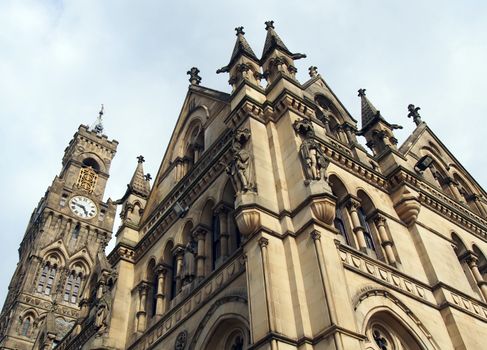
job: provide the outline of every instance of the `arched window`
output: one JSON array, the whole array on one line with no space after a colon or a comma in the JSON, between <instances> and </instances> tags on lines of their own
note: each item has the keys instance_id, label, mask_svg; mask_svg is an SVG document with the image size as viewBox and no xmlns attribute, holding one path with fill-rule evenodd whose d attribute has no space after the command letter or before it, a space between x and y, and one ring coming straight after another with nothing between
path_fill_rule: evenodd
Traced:
<instances>
[{"instance_id":1,"label":"arched window","mask_svg":"<svg viewBox=\"0 0 487 350\"><path fill-rule=\"evenodd\" d=\"M329 182L334 196L337 197L335 212L334 226L340 234L340 239L344 244L351 245L351 242L353 242L353 238L350 234L351 230L349 229L350 225L347 210L345 205L348 192L344 184L336 175L333 174L329 176Z\"/></svg>"},{"instance_id":2,"label":"arched window","mask_svg":"<svg viewBox=\"0 0 487 350\"><path fill-rule=\"evenodd\" d=\"M63 300L72 304L77 304L81 295L82 287L83 282L88 273L84 265L81 261L77 261L72 263L70 268L70 272L66 281L64 292Z\"/></svg>"},{"instance_id":3,"label":"arched window","mask_svg":"<svg viewBox=\"0 0 487 350\"><path fill-rule=\"evenodd\" d=\"M65 288L64 297L64 301L74 304L77 304L79 295L80 293L82 280L82 276L80 274L76 274L73 270L68 277Z\"/></svg>"},{"instance_id":4,"label":"arched window","mask_svg":"<svg viewBox=\"0 0 487 350\"><path fill-rule=\"evenodd\" d=\"M367 248L375 252L375 246L371 231L364 208L360 207L359 209L358 207L358 211L360 222L364 230L363 230L365 241Z\"/></svg>"},{"instance_id":5,"label":"arched window","mask_svg":"<svg viewBox=\"0 0 487 350\"><path fill-rule=\"evenodd\" d=\"M171 282L170 287L171 285L170 292L170 298L171 300L174 299L177 293L177 259L176 255L173 255L172 258L171 265L172 269L171 274Z\"/></svg>"},{"instance_id":6,"label":"arched window","mask_svg":"<svg viewBox=\"0 0 487 350\"><path fill-rule=\"evenodd\" d=\"M147 267L146 276L148 285L148 289L147 302L148 303L147 308L150 317L154 317L156 313L157 297L157 277L155 273L155 260L151 259Z\"/></svg>"},{"instance_id":7,"label":"arched window","mask_svg":"<svg viewBox=\"0 0 487 350\"><path fill-rule=\"evenodd\" d=\"M82 161L83 167L90 167L97 172L101 171L100 170L100 166L96 160L90 157L86 158Z\"/></svg>"},{"instance_id":8,"label":"arched window","mask_svg":"<svg viewBox=\"0 0 487 350\"><path fill-rule=\"evenodd\" d=\"M21 336L26 336L26 337L30 335L31 324L31 320L30 316L26 316L28 317L24 317L21 328L20 333Z\"/></svg>"},{"instance_id":9,"label":"arched window","mask_svg":"<svg viewBox=\"0 0 487 350\"><path fill-rule=\"evenodd\" d=\"M212 269L215 269L220 260L221 256L221 251L220 230L220 221L219 216L218 214L214 214L212 221L212 253L213 251L212 258Z\"/></svg>"},{"instance_id":10,"label":"arched window","mask_svg":"<svg viewBox=\"0 0 487 350\"><path fill-rule=\"evenodd\" d=\"M335 212L334 226L340 233L344 238L347 244L349 244L344 221L343 217L342 210L339 206L337 206Z\"/></svg>"},{"instance_id":11,"label":"arched window","mask_svg":"<svg viewBox=\"0 0 487 350\"><path fill-rule=\"evenodd\" d=\"M50 295L53 287L56 276L57 271L57 267L56 265L52 265L48 262L43 268L39 277L37 286L37 290L39 293L43 293L46 295Z\"/></svg>"},{"instance_id":12,"label":"arched window","mask_svg":"<svg viewBox=\"0 0 487 350\"><path fill-rule=\"evenodd\" d=\"M81 228L80 223L78 223L73 230L71 235L71 239L74 241L76 241L78 239Z\"/></svg>"},{"instance_id":13,"label":"arched window","mask_svg":"<svg viewBox=\"0 0 487 350\"><path fill-rule=\"evenodd\" d=\"M47 275L49 274L49 267L47 264L42 270L41 274L39 278L37 289L38 292L43 292L45 284L47 279Z\"/></svg>"},{"instance_id":14,"label":"arched window","mask_svg":"<svg viewBox=\"0 0 487 350\"><path fill-rule=\"evenodd\" d=\"M386 311L381 311L371 317L366 330L367 342L365 348L369 349L370 348L384 350L421 350L426 349L418 338L395 317L390 313Z\"/></svg>"},{"instance_id":15,"label":"arched window","mask_svg":"<svg viewBox=\"0 0 487 350\"><path fill-rule=\"evenodd\" d=\"M452 235L453 249L457 257L461 267L472 289L476 294L480 294L477 286L477 282L474 275L472 270L471 265L474 259L473 260L472 252L468 250L461 239L454 233Z\"/></svg>"}]
</instances>

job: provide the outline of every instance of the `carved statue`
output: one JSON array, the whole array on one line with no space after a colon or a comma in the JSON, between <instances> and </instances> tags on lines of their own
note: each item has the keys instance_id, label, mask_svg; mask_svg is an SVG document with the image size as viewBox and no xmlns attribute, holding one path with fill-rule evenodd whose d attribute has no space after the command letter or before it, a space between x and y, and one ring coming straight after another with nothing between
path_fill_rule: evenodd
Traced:
<instances>
[{"instance_id":1,"label":"carved statue","mask_svg":"<svg viewBox=\"0 0 487 350\"><path fill-rule=\"evenodd\" d=\"M226 172L230 177L236 193L244 193L252 189L251 174L251 154L243 147L250 137L250 131L246 129L244 130L238 130L235 135L232 146L233 159L230 162L226 167Z\"/></svg>"},{"instance_id":2,"label":"carved statue","mask_svg":"<svg viewBox=\"0 0 487 350\"><path fill-rule=\"evenodd\" d=\"M188 283L192 282L195 276L195 252L193 247L193 243L191 241L187 243L187 244L184 251L183 263L182 272L183 283Z\"/></svg>"},{"instance_id":3,"label":"carved statue","mask_svg":"<svg viewBox=\"0 0 487 350\"><path fill-rule=\"evenodd\" d=\"M323 153L322 149L320 145L314 138L314 132L311 127L306 130L303 142L300 148L300 153L307 182L308 181L318 181L323 179L326 180L326 174L325 172L329 164L328 160Z\"/></svg>"},{"instance_id":4,"label":"carved statue","mask_svg":"<svg viewBox=\"0 0 487 350\"><path fill-rule=\"evenodd\" d=\"M300 149L300 154L306 179L304 184L308 185L312 181L327 180L326 171L330 161L324 155L321 145L315 140L315 136L313 126L310 120L306 119L297 119L293 125L294 129L303 139Z\"/></svg>"},{"instance_id":5,"label":"carved statue","mask_svg":"<svg viewBox=\"0 0 487 350\"><path fill-rule=\"evenodd\" d=\"M98 329L97 334L101 335L105 332L108 325L107 319L108 317L108 308L106 304L101 302L98 306L96 313L95 320L95 325Z\"/></svg>"}]
</instances>

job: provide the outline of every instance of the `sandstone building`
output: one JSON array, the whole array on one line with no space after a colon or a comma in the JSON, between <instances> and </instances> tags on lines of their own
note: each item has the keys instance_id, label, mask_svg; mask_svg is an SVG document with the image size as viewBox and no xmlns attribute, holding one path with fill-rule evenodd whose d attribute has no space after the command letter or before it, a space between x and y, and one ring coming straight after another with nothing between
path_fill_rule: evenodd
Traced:
<instances>
[{"instance_id":1,"label":"sandstone building","mask_svg":"<svg viewBox=\"0 0 487 350\"><path fill-rule=\"evenodd\" d=\"M242 27L237 28L237 40L228 65L216 72L228 74L231 94L203 87L196 67L189 71L191 85L155 180L144 173L141 156L124 196L118 200L102 200L117 142L104 137L100 122L93 129L81 125L64 153L62 170L35 209L19 250L19 260L0 319L0 349L159 349L232 350L251 349L416 350L483 349L487 332L487 195L419 116L419 108L410 104L405 114L417 125L415 130L399 148L393 131L401 127L386 119L370 102L363 88L359 92L362 112L360 127L314 67L309 67L310 79L302 84L296 79L294 61L306 55L292 53L277 34L272 22L267 22L264 49L260 60L246 41ZM121 225L115 233L116 248L106 257L103 250L111 237L116 206L121 205ZM356 140L364 136L369 151Z\"/></svg>"}]
</instances>

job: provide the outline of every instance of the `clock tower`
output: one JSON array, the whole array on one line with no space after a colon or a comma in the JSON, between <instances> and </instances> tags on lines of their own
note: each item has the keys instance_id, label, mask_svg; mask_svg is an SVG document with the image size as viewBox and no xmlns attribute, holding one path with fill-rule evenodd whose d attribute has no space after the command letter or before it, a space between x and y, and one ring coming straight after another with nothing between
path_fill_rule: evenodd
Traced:
<instances>
[{"instance_id":1,"label":"clock tower","mask_svg":"<svg viewBox=\"0 0 487 350\"><path fill-rule=\"evenodd\" d=\"M19 249L19 262L9 286L9 291L0 318L0 349L32 349L35 339L39 336L50 338L50 343L56 344L72 326L79 315L79 304L89 297L88 293L90 281L95 278L93 268L99 252L103 251L111 236L116 208L111 199L103 200L104 193L112 160L116 152L118 142L107 138L103 133L101 118L103 114L102 110L94 127L80 126L65 150L60 174L56 176L34 210Z\"/></svg>"}]
</instances>

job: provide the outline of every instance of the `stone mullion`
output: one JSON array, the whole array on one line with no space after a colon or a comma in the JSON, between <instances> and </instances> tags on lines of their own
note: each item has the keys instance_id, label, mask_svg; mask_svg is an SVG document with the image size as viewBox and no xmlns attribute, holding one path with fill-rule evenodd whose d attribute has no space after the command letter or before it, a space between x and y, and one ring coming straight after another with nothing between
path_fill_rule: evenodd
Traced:
<instances>
[{"instance_id":1,"label":"stone mullion","mask_svg":"<svg viewBox=\"0 0 487 350\"><path fill-rule=\"evenodd\" d=\"M165 289L167 272L167 268L160 266L159 265L156 271L157 275L157 280L156 303L156 316L162 316L165 312L166 303L165 302Z\"/></svg>"},{"instance_id":2,"label":"stone mullion","mask_svg":"<svg viewBox=\"0 0 487 350\"><path fill-rule=\"evenodd\" d=\"M139 299L138 306L138 310L136 314L137 320L137 324L136 331L138 332L142 332L145 330L146 326L146 314L147 292L148 286L145 284L141 284L138 288Z\"/></svg>"},{"instance_id":3,"label":"stone mullion","mask_svg":"<svg viewBox=\"0 0 487 350\"><path fill-rule=\"evenodd\" d=\"M379 234L379 238L382 246L385 252L386 257L389 264L396 265L396 258L393 249L392 250L393 242L389 238L385 225L386 221L385 217L379 214L375 219L376 226Z\"/></svg>"},{"instance_id":4,"label":"stone mullion","mask_svg":"<svg viewBox=\"0 0 487 350\"><path fill-rule=\"evenodd\" d=\"M207 229L199 228L194 235L197 241L197 245L196 266L196 276L199 281L205 277L205 264L206 254L205 250L206 244Z\"/></svg>"},{"instance_id":5,"label":"stone mullion","mask_svg":"<svg viewBox=\"0 0 487 350\"><path fill-rule=\"evenodd\" d=\"M478 259L472 254L470 254L467 258L466 260L468 265L481 292L483 296L485 301L487 301L487 281L484 280L482 275L477 264L478 263Z\"/></svg>"},{"instance_id":6,"label":"stone mullion","mask_svg":"<svg viewBox=\"0 0 487 350\"><path fill-rule=\"evenodd\" d=\"M182 274L183 261L184 253L184 249L178 246L174 252L175 257L176 255L176 265L177 266L173 267L175 271L172 272L176 274L176 287L175 296L181 290L182 284L182 278L181 274Z\"/></svg>"},{"instance_id":7,"label":"stone mullion","mask_svg":"<svg viewBox=\"0 0 487 350\"><path fill-rule=\"evenodd\" d=\"M353 230L357 241L358 247L362 252L367 250L364 234L364 229L361 225L359 217L357 211L360 206L360 202L354 198L350 198L350 199L347 205L349 209L352 222Z\"/></svg>"}]
</instances>

